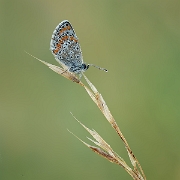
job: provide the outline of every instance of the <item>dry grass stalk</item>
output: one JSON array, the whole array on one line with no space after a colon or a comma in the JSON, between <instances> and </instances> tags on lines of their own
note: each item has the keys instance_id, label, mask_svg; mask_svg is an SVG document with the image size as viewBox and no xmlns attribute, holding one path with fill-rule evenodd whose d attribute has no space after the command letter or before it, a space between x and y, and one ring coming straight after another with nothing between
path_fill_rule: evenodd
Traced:
<instances>
[{"instance_id":1,"label":"dry grass stalk","mask_svg":"<svg viewBox=\"0 0 180 180\"><path fill-rule=\"evenodd\" d=\"M146 180L146 178L141 166L137 159L133 153L126 140L116 122L109 110L109 109L104 100L102 96L97 90L93 84L89 81L87 77L83 74L84 77L89 86L90 86L91 90L86 86L72 73L60 67L51 64L37 58L30 54L26 52L28 54L36 59L46 65L55 72L72 81L84 87L87 92L91 98L99 108L100 110L111 125L115 130L123 142L128 153L133 169L127 165L125 161L116 153L113 150L110 146L110 145L106 143L103 139L95 130L91 130L84 125L73 116L93 137L96 141L92 140L93 139L87 138L99 147L95 147L90 145L86 143L76 136L71 132L77 138L93 151L98 154L110 161L110 162L115 163L123 167L134 180Z\"/></svg>"}]
</instances>

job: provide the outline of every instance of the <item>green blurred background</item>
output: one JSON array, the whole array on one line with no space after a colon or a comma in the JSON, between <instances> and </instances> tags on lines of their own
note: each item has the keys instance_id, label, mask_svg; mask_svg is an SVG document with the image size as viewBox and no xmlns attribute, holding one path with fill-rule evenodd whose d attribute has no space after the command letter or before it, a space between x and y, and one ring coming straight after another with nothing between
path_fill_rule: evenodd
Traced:
<instances>
[{"instance_id":1,"label":"green blurred background","mask_svg":"<svg viewBox=\"0 0 180 180\"><path fill-rule=\"evenodd\" d=\"M43 60L56 65L58 64L49 50L49 44L53 30L61 21L67 19L72 23L80 42L85 62L95 64L106 68L110 71L106 73L91 67L86 73L87 77L93 82L103 96L117 122L125 136L130 146L140 162L148 179L180 180L180 142L179 138L180 116L180 0L159 0L153 1L136 0L91 0L69 0L65 1L57 0L0 0L0 47L1 51L0 66L0 81L1 85L0 104L0 180L19 180L23 179L30 180L84 179L89 180L93 179L106 180L133 179L120 167L113 164L93 153L68 132L67 128L87 142L86 136L90 136L71 116L70 111L82 122L90 128L95 129L111 146L116 152L130 164L124 145L82 87L65 79L52 71L42 64L25 53L24 50Z\"/></svg>"}]
</instances>

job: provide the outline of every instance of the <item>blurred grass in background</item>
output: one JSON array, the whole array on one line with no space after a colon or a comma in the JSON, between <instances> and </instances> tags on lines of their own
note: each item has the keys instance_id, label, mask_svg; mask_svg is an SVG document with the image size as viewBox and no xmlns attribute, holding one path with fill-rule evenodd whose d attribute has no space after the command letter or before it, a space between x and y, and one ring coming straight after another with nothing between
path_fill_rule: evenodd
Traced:
<instances>
[{"instance_id":1,"label":"blurred grass in background","mask_svg":"<svg viewBox=\"0 0 180 180\"><path fill-rule=\"evenodd\" d=\"M148 179L171 179L180 180L180 143L179 139L180 115L180 1L175 0L137 1L126 0L96 1L71 0L67 1L55 0L34 0L30 1L26 0L1 0L0 5L0 47L1 51L0 66L0 81L1 85L0 102L0 180L38 179L50 180L55 179L94 179L103 180L132 179L129 175L121 168L94 154L77 140L68 132L67 128L85 140L86 133L83 128L78 125L69 113L70 111L87 126L98 131L101 135L121 157L128 161L127 155L122 143L95 105L90 99L82 88L54 73L45 66L26 54L24 50L43 60L57 65L49 49L50 38L54 29L61 21L66 19L71 22L79 38L85 62L95 64L106 68L110 71L106 74L92 67L85 73L102 94L121 129L142 166Z\"/></svg>"}]
</instances>

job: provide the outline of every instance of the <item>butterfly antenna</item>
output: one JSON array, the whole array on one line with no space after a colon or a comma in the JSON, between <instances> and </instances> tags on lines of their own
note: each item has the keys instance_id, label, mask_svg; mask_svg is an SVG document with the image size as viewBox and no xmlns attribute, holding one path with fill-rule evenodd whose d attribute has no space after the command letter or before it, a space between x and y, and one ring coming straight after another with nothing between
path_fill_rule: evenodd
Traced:
<instances>
[{"instance_id":1,"label":"butterfly antenna","mask_svg":"<svg viewBox=\"0 0 180 180\"><path fill-rule=\"evenodd\" d=\"M99 69L100 70L104 70L102 71L108 72L108 70L104 68L97 66L93 64L88 64L88 66L92 66Z\"/></svg>"}]
</instances>

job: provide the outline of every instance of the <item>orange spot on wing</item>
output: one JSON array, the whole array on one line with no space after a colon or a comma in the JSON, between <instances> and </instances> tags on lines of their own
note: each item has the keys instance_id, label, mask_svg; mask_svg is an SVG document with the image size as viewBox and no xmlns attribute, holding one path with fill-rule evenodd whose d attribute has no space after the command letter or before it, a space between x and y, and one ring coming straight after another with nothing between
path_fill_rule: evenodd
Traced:
<instances>
[{"instance_id":1,"label":"orange spot on wing","mask_svg":"<svg viewBox=\"0 0 180 180\"><path fill-rule=\"evenodd\" d=\"M69 39L72 41L78 42L79 41L75 38L71 36L70 37Z\"/></svg>"},{"instance_id":2,"label":"orange spot on wing","mask_svg":"<svg viewBox=\"0 0 180 180\"><path fill-rule=\"evenodd\" d=\"M61 46L61 44L59 43L56 45L59 49Z\"/></svg>"},{"instance_id":3,"label":"orange spot on wing","mask_svg":"<svg viewBox=\"0 0 180 180\"><path fill-rule=\"evenodd\" d=\"M64 40L67 40L68 38L68 36L65 36L60 39Z\"/></svg>"},{"instance_id":4,"label":"orange spot on wing","mask_svg":"<svg viewBox=\"0 0 180 180\"><path fill-rule=\"evenodd\" d=\"M57 54L61 47L61 44L59 43L56 45L58 47L52 51L54 52L52 53Z\"/></svg>"},{"instance_id":5,"label":"orange spot on wing","mask_svg":"<svg viewBox=\"0 0 180 180\"><path fill-rule=\"evenodd\" d=\"M75 40L73 41L78 42L78 40L76 38L72 37L70 37L70 40L72 41Z\"/></svg>"},{"instance_id":6,"label":"orange spot on wing","mask_svg":"<svg viewBox=\"0 0 180 180\"><path fill-rule=\"evenodd\" d=\"M61 43L59 44L63 44L63 40L58 41Z\"/></svg>"},{"instance_id":7,"label":"orange spot on wing","mask_svg":"<svg viewBox=\"0 0 180 180\"><path fill-rule=\"evenodd\" d=\"M74 38L73 40L76 42L78 42L78 40Z\"/></svg>"},{"instance_id":8,"label":"orange spot on wing","mask_svg":"<svg viewBox=\"0 0 180 180\"><path fill-rule=\"evenodd\" d=\"M63 33L66 29L65 27L63 28L59 31L59 34Z\"/></svg>"},{"instance_id":9,"label":"orange spot on wing","mask_svg":"<svg viewBox=\"0 0 180 180\"><path fill-rule=\"evenodd\" d=\"M58 48L52 51L54 52L52 53L57 54L59 50L59 49Z\"/></svg>"}]
</instances>

